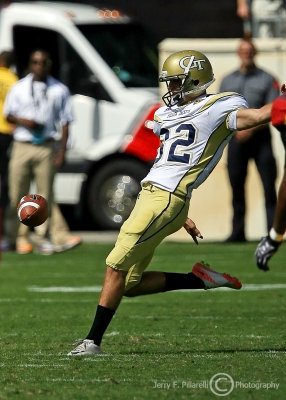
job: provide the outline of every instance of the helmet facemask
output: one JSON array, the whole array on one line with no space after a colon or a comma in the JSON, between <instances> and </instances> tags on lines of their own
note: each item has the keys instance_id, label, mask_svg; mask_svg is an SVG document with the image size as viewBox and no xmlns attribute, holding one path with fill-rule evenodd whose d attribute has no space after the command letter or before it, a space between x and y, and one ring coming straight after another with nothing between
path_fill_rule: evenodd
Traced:
<instances>
[{"instance_id":1,"label":"helmet facemask","mask_svg":"<svg viewBox=\"0 0 286 400\"><path fill-rule=\"evenodd\" d=\"M183 83L185 79L185 75L179 75L181 76L171 77L167 77L167 79L163 79L159 78L160 82L165 82L168 90L162 97L162 99L166 105L166 106L171 107L178 104L182 102L184 97L183 94ZM172 90L170 87L174 81L178 81L178 88L180 89L176 89L176 91Z\"/></svg>"}]
</instances>

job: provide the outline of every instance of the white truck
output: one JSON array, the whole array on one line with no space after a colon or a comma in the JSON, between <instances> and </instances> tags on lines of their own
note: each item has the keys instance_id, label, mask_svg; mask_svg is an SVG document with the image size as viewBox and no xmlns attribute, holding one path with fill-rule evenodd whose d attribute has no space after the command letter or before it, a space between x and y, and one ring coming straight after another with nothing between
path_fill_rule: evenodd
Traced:
<instances>
[{"instance_id":1,"label":"white truck","mask_svg":"<svg viewBox=\"0 0 286 400\"><path fill-rule=\"evenodd\" d=\"M158 107L159 93L157 79L157 60L156 49L148 39L148 35L138 24L118 10L101 9L80 3L36 2L7 3L0 11L0 50L13 50L15 55L15 65L17 74L22 77L26 72L30 52L37 48L48 50L53 61L52 74L68 86L72 94L75 119L71 126L71 144L67 154L67 163L57 174L55 182L55 196L57 203L74 205L76 215L92 220L95 225L107 229L117 229L128 216L132 208L140 187L139 182L146 173L149 165L156 156L159 140L153 133L144 127L144 120L153 118L153 113Z\"/></svg>"}]
</instances>

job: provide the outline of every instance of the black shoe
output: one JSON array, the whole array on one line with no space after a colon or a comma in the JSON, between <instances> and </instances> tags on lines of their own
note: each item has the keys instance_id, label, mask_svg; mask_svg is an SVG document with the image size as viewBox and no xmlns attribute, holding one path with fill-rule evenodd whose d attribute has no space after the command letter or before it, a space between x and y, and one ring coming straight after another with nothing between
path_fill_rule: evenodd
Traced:
<instances>
[{"instance_id":1,"label":"black shoe","mask_svg":"<svg viewBox=\"0 0 286 400\"><path fill-rule=\"evenodd\" d=\"M244 235L240 235L232 234L223 242L228 243L241 243L246 242L246 239Z\"/></svg>"},{"instance_id":2,"label":"black shoe","mask_svg":"<svg viewBox=\"0 0 286 400\"><path fill-rule=\"evenodd\" d=\"M14 245L9 244L6 239L3 239L1 242L1 251L4 252L9 252L14 251L16 250L16 246Z\"/></svg>"}]
</instances>

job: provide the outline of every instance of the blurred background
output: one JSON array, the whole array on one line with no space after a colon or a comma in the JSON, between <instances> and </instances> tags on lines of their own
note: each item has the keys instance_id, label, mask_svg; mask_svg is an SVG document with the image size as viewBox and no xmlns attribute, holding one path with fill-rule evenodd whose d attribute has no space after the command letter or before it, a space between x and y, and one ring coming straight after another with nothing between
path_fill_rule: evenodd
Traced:
<instances>
[{"instance_id":1,"label":"blurred background","mask_svg":"<svg viewBox=\"0 0 286 400\"><path fill-rule=\"evenodd\" d=\"M159 69L163 61L170 53L180 50L192 48L205 53L209 58L213 66L216 81L208 92L217 92L223 76L239 67L236 50L240 38L251 35L251 22L249 18L242 18L237 15L237 0L204 0L198 1L176 0L135 0L81 1L69 0L66 5L75 3L88 4L98 7L102 10L118 10L129 15L133 21L142 25L145 29L144 33L158 60L152 54L154 87L158 92L157 101L160 101L159 87L156 81ZM223 240L230 234L232 213L230 188L226 168L225 154L222 160L208 180L193 194L190 215L196 222L207 240ZM63 199L59 201L62 210L72 230L118 229L127 214L120 214L119 209L126 206L125 199L133 201L138 190L139 177L147 170L141 168L129 187L126 178L129 167L130 174L136 168L125 160L122 165L122 174L120 181L116 178L114 193L120 193L122 202L118 206L118 215L111 215L115 223L106 223L100 219L105 211L103 205L113 202L105 195L111 188L105 188L109 175L105 175L100 184L92 177L85 182L93 184L93 190L104 191L100 196L88 196L88 206L84 203L75 209L74 205ZM281 82L286 82L286 68L284 36L285 20L282 14L264 17L257 23L270 21L274 33L268 37L253 37L258 50L257 65L272 74ZM262 189L255 166L250 163L246 186L247 205L246 226L246 235L249 240L255 240L266 233L264 198ZM14 35L18 41L18 70L23 70L24 63L33 41L39 33L39 28L33 31L26 28L14 31ZM273 145L278 167L277 187L283 170L284 155L280 138L276 131L272 129ZM110 100L106 94L93 105L82 108L83 112L93 113L100 117L100 107ZM100 136L100 129L106 122L94 117L94 129L99 132L93 134L95 151L102 151L102 145L97 140ZM71 174L66 173L63 181L59 176L56 183L59 187L68 182L69 187L74 185ZM125 71L113 66L113 70L127 87L132 85L127 83ZM44 38L49 51L54 51L54 59L57 55L49 35ZM61 75L58 70L61 65L60 58L54 64L53 74L62 78L65 74ZM137 55L129 47L128 59L136 59ZM185 238L187 234L182 230L174 236L179 239ZM106 50L106 43L103 39L101 45L101 56ZM76 59L77 75L83 60ZM72 76L66 82L71 88L75 82ZM143 160L149 166L155 154ZM137 155L137 149L127 149L132 156ZM25 34L27 39L24 47L19 45ZM1 5L4 9L10 2L1 1ZM37 3L32 1L18 1L13 3ZM124 40L122 35L118 43L118 48ZM127 191L134 188L129 199ZM114 108L111 115L116 115L118 109ZM91 209L88 213L83 212L85 207ZM142 114L141 119L147 117L146 112ZM64 52L72 54L70 48ZM72 89L72 94L76 94L76 88ZM93 171L102 166L97 164ZM110 136L109 143L115 138ZM85 96L91 93L82 92ZM63 54L59 46L59 54ZM100 201L103 207L98 207ZM82 184L79 179L77 185ZM73 53L73 58L78 56ZM123 151L121 146L119 153Z\"/></svg>"},{"instance_id":2,"label":"blurred background","mask_svg":"<svg viewBox=\"0 0 286 400\"><path fill-rule=\"evenodd\" d=\"M88 0L84 3L95 4L102 7L119 9L123 11L139 21L153 34L154 40L158 43L162 40L169 37L184 38L232 38L241 37L243 30L243 25L241 20L236 14L236 0L203 0L199 1L189 0L182 0L178 1L174 0L120 0L96 1Z\"/></svg>"}]
</instances>

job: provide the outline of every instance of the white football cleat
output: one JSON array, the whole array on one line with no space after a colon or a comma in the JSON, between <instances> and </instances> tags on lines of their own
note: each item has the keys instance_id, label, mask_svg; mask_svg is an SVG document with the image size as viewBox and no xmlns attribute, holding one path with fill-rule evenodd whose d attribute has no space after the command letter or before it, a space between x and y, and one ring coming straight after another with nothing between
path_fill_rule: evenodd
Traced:
<instances>
[{"instance_id":1,"label":"white football cleat","mask_svg":"<svg viewBox=\"0 0 286 400\"><path fill-rule=\"evenodd\" d=\"M100 346L96 345L93 340L87 339L80 339L74 344L77 344L77 347L69 352L67 355L70 356L77 356L94 355L98 355L103 354L102 350L101 350Z\"/></svg>"},{"instance_id":2,"label":"white football cleat","mask_svg":"<svg viewBox=\"0 0 286 400\"><path fill-rule=\"evenodd\" d=\"M225 273L221 273L213 270L200 263L196 263L193 267L192 272L194 275L203 280L205 285L205 289L211 289L221 287L227 287L239 290L242 286L241 282L236 278L229 275Z\"/></svg>"}]
</instances>

